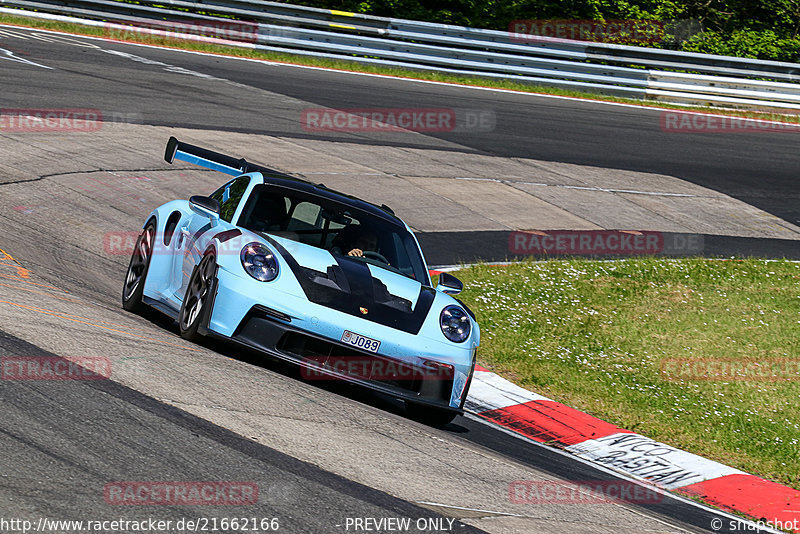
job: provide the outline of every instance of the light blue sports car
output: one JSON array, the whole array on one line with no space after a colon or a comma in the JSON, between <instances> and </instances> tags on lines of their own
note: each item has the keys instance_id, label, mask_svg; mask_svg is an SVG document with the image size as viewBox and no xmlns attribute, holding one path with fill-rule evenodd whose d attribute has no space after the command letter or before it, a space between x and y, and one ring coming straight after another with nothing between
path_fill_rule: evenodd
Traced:
<instances>
[{"instance_id":1,"label":"light blue sports car","mask_svg":"<svg viewBox=\"0 0 800 534\"><path fill-rule=\"evenodd\" d=\"M205 334L247 347L299 365L306 379L345 379L404 400L410 416L434 425L445 425L462 412L473 374L480 333L473 313L453 295L462 291L461 281L443 272L435 289L416 237L387 205L379 206L285 174L172 139L168 141L165 158L171 164L176 158L235 176L211 195L173 201L156 208L146 220L132 256L124 284L122 302L124 309L138 313L151 306L177 320L181 336L192 341Z\"/></svg>"}]
</instances>

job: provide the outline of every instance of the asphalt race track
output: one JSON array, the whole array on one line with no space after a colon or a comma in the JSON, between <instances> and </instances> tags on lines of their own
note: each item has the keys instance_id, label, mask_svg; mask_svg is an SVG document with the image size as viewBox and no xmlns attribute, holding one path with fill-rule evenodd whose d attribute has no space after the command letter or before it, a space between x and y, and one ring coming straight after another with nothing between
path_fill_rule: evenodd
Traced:
<instances>
[{"instance_id":1,"label":"asphalt race track","mask_svg":"<svg viewBox=\"0 0 800 534\"><path fill-rule=\"evenodd\" d=\"M0 381L4 417L0 423L0 515L5 518L169 520L236 517L278 518L281 532L355 532L351 519L401 517L424 523L424 532L569 533L704 532L720 517L727 531L745 531L728 517L669 496L654 504L518 504L509 499L509 484L517 480L552 481L608 480L611 476L545 447L529 444L466 416L439 430L406 419L396 402L336 384L303 382L295 370L216 344L192 345L183 341L168 320L133 316L120 309L119 295L128 257L115 247L114 237L136 234L150 210L161 203L214 189L224 177L188 166L168 166L161 157L168 135L311 178L391 207L432 243L447 241L451 251L436 259L501 256L508 231L528 229L636 229L705 236L714 254L727 254L732 242L744 252L780 256L796 254L800 237L795 139L791 133L681 134L661 131L659 111L439 85L213 57L0 27L1 114L20 109L97 109L104 119L98 129L47 131L0 128L0 355L107 359L112 369L110 381ZM125 481L200 481L245 482L258 487L258 502L244 506L125 506L110 502L103 490ZM315 132L302 123L304 109L424 108L457 110L458 127L444 132ZM484 117L482 126L470 125L467 117Z\"/></svg>"}]
</instances>

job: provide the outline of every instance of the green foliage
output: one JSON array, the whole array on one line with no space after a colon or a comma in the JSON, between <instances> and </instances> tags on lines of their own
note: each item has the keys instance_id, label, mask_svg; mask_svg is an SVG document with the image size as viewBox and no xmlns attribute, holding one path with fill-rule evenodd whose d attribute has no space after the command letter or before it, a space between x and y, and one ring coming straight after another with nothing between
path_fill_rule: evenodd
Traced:
<instances>
[{"instance_id":1,"label":"green foliage","mask_svg":"<svg viewBox=\"0 0 800 534\"><path fill-rule=\"evenodd\" d=\"M678 47L684 50L735 56L786 61L800 61L800 0L512 0L298 0L288 2L322 8L336 9L389 17L418 20L499 30L507 30L511 21L529 19L580 19L603 20L615 19L658 20L668 24L680 20L695 20L705 31L686 42L634 43L643 46Z\"/></svg>"},{"instance_id":2,"label":"green foliage","mask_svg":"<svg viewBox=\"0 0 800 534\"><path fill-rule=\"evenodd\" d=\"M772 30L734 30L730 35L726 36L720 32L711 30L696 36L683 44L682 50L712 54L795 62L800 61L800 38L781 38Z\"/></svg>"}]
</instances>

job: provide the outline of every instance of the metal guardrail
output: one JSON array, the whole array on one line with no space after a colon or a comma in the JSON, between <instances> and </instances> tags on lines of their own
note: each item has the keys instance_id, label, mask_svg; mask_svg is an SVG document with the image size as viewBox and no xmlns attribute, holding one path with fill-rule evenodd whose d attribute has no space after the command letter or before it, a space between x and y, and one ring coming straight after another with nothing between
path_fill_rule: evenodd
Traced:
<instances>
[{"instance_id":1,"label":"metal guardrail","mask_svg":"<svg viewBox=\"0 0 800 534\"><path fill-rule=\"evenodd\" d=\"M220 29L216 37L239 40L238 45L265 50L351 60L385 65L506 79L614 95L695 104L711 104L763 109L800 110L800 83L800 64L701 54L658 49L541 37L521 39L505 32L382 17L254 0L144 0L137 4L111 0L0 0L0 6L85 19L120 30L133 26L136 31L163 31L185 32L190 25L203 24L203 34L214 33L215 24L235 24L240 21L246 31L242 34Z\"/></svg>"}]
</instances>

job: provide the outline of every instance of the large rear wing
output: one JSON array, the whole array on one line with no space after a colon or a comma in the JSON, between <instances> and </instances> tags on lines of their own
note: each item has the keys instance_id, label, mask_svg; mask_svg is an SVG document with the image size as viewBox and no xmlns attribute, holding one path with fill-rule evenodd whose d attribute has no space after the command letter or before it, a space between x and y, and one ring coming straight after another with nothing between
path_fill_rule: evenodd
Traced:
<instances>
[{"instance_id":1,"label":"large rear wing","mask_svg":"<svg viewBox=\"0 0 800 534\"><path fill-rule=\"evenodd\" d=\"M293 178L278 171L248 162L243 158L239 159L186 143L180 141L173 136L169 140L167 144L164 159L169 163L173 163L176 159L234 176L240 175L252 172L259 172L269 175Z\"/></svg>"},{"instance_id":2,"label":"large rear wing","mask_svg":"<svg viewBox=\"0 0 800 534\"><path fill-rule=\"evenodd\" d=\"M303 179L269 168L248 162L244 158L239 159L183 142L173 136L168 140L164 158L170 164L177 160L183 161L234 176L255 172L260 172L266 179L271 177L276 179L273 184L280 180L288 180L296 184L301 183L316 189L317 192L328 191L327 195L331 198L337 197L337 201L342 202L342 197L349 198L351 202L359 202L362 210L367 205L382 211L381 216L391 215L395 219L399 221L391 208L384 204L379 206L346 194L331 190L321 184L314 184Z\"/></svg>"}]
</instances>

